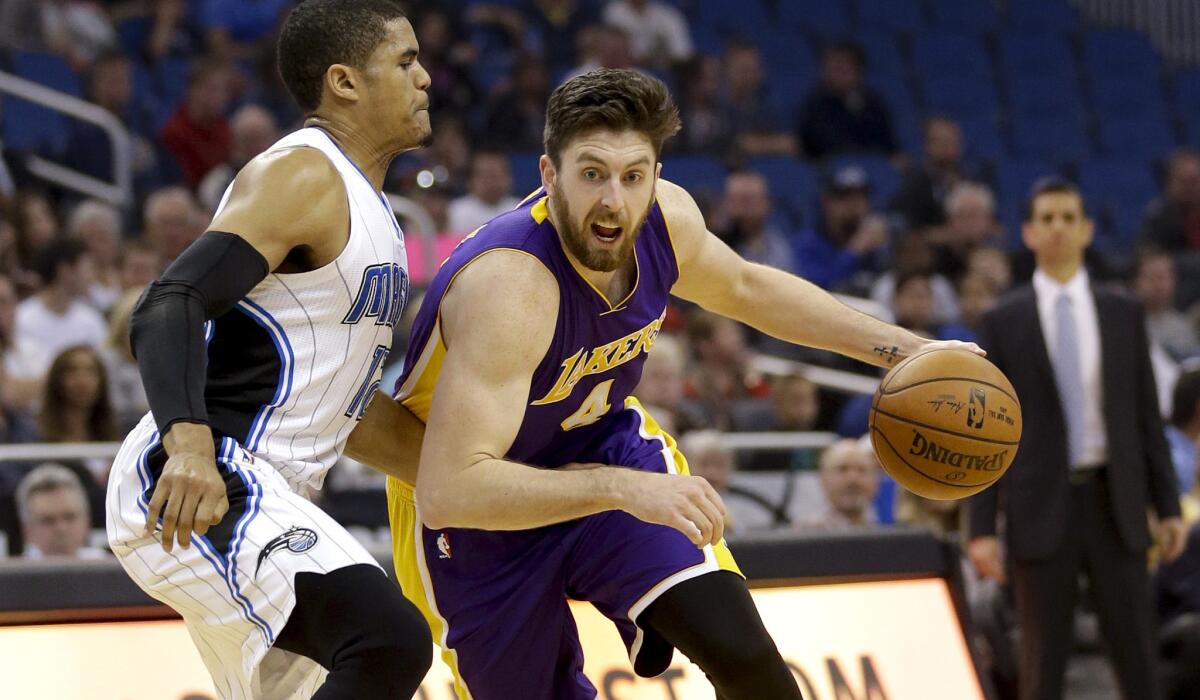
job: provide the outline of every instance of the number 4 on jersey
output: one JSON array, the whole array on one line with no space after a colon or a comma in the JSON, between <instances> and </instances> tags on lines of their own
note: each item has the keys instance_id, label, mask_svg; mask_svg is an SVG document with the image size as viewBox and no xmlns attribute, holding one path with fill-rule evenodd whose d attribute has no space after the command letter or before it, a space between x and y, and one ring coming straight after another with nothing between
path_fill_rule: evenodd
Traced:
<instances>
[{"instance_id":1,"label":"number 4 on jersey","mask_svg":"<svg viewBox=\"0 0 1200 700\"><path fill-rule=\"evenodd\" d=\"M608 402L609 393L614 380L610 379L595 386L582 403L578 410L561 423L562 429L566 431L594 423L607 413L611 407Z\"/></svg>"}]
</instances>

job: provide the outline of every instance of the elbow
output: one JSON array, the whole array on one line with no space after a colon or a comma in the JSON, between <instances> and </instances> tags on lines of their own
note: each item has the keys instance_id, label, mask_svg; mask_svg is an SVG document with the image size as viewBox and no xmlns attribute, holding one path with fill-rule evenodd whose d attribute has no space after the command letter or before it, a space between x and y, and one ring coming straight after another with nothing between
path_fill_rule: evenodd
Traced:
<instances>
[{"instance_id":1,"label":"elbow","mask_svg":"<svg viewBox=\"0 0 1200 700\"><path fill-rule=\"evenodd\" d=\"M419 478L414 492L420 519L425 526L432 530L439 530L459 526L450 515L456 510L453 504L448 503L443 489L425 485Z\"/></svg>"}]
</instances>

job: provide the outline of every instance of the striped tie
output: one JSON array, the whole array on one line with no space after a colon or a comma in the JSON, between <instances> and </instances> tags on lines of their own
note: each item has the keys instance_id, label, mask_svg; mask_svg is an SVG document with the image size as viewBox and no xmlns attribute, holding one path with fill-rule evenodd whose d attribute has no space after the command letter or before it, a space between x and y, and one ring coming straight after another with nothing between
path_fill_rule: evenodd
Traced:
<instances>
[{"instance_id":1,"label":"striped tie","mask_svg":"<svg viewBox=\"0 0 1200 700\"><path fill-rule=\"evenodd\" d=\"M1053 355L1053 367L1067 429L1069 466L1079 466L1082 454L1084 433L1083 420L1084 397L1077 327L1071 298L1065 292L1058 297L1055 306L1056 342Z\"/></svg>"}]
</instances>

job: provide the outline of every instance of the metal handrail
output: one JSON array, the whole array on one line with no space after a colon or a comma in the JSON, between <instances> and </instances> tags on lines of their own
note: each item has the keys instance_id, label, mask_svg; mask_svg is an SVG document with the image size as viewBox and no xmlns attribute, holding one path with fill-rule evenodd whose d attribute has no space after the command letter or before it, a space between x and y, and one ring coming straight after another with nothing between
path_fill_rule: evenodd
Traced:
<instances>
[{"instance_id":1,"label":"metal handrail","mask_svg":"<svg viewBox=\"0 0 1200 700\"><path fill-rule=\"evenodd\" d=\"M113 183L107 182L36 155L30 155L26 163L28 170L33 174L67 188L108 202L119 207L132 206L132 148L129 133L117 118L106 110L86 101L0 70L0 91L95 125L103 129L113 142Z\"/></svg>"},{"instance_id":2,"label":"metal handrail","mask_svg":"<svg viewBox=\"0 0 1200 700\"><path fill-rule=\"evenodd\" d=\"M397 217L404 217L412 221L413 226L404 229L405 235L418 235L424 240L422 260L425 270L432 272L436 270L439 262L436 258L436 224L425 208L417 202L407 197L390 193L386 193L388 200Z\"/></svg>"}]
</instances>

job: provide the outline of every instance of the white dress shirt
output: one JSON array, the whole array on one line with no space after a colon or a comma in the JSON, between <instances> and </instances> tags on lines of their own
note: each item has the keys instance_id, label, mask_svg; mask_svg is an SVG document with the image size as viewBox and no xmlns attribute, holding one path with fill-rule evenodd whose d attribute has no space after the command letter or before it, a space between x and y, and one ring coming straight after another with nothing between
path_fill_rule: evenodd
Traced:
<instances>
[{"instance_id":1,"label":"white dress shirt","mask_svg":"<svg viewBox=\"0 0 1200 700\"><path fill-rule=\"evenodd\" d=\"M1039 269L1033 275L1033 287L1036 295L1039 318L1048 354L1054 357L1057 335L1055 305L1060 296L1065 293L1070 297L1080 354L1079 363L1082 372L1084 437L1080 464L1072 467L1088 467L1104 464L1107 460L1107 438L1103 414L1103 385L1102 381L1100 332L1095 302L1086 270L1082 269L1063 285Z\"/></svg>"}]
</instances>

